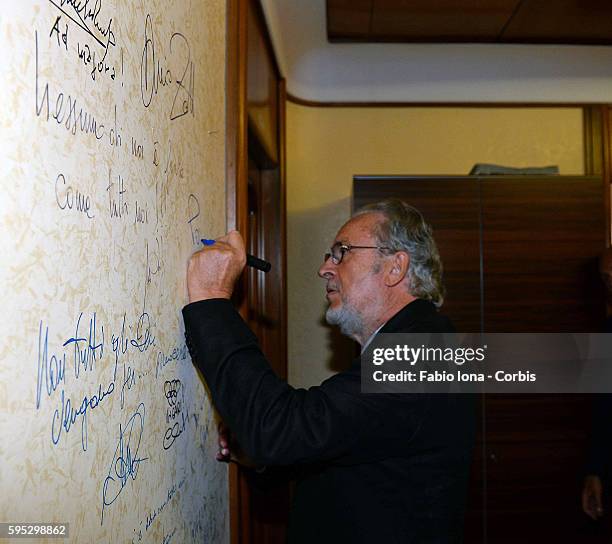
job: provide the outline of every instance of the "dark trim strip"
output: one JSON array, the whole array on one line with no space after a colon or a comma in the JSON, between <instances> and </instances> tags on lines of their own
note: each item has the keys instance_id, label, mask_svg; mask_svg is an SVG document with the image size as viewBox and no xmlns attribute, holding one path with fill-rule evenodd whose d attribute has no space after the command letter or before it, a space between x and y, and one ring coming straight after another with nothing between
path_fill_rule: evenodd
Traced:
<instances>
[{"instance_id":1,"label":"dark trim strip","mask_svg":"<svg viewBox=\"0 0 612 544\"><path fill-rule=\"evenodd\" d=\"M357 102L322 102L303 99L287 92L287 101L299 105L311 107L332 107L345 108L349 107L358 108L467 108L498 108L502 107L509 108L579 108L599 105L599 103L588 103L578 102L574 103L526 102Z\"/></svg>"}]
</instances>

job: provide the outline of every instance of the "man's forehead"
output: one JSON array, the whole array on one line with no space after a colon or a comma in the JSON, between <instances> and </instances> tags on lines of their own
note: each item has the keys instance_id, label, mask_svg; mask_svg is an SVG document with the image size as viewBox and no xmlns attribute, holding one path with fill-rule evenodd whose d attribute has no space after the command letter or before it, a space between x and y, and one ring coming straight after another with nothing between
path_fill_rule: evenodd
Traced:
<instances>
[{"instance_id":1,"label":"man's forehead","mask_svg":"<svg viewBox=\"0 0 612 544\"><path fill-rule=\"evenodd\" d=\"M369 240L374 238L373 227L382 220L382 214L376 213L366 213L352 218L341 227L336 236L335 241L348 242L358 239L362 241L366 239Z\"/></svg>"}]
</instances>

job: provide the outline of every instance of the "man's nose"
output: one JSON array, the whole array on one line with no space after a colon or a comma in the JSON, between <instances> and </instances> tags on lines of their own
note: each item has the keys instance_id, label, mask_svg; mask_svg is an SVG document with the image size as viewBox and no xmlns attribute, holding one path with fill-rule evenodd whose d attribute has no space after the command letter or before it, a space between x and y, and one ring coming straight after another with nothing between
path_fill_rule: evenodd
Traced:
<instances>
[{"instance_id":1,"label":"man's nose","mask_svg":"<svg viewBox=\"0 0 612 544\"><path fill-rule=\"evenodd\" d=\"M328 260L324 260L324 261L318 271L319 276L324 279L331 279L336 274L335 267L331 258L326 259Z\"/></svg>"}]
</instances>

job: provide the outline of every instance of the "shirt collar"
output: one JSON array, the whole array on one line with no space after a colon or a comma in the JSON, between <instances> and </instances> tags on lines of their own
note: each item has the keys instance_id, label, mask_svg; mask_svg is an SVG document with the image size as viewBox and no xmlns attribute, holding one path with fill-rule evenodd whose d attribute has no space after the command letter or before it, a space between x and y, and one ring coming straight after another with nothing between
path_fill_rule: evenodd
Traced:
<instances>
[{"instance_id":1,"label":"shirt collar","mask_svg":"<svg viewBox=\"0 0 612 544\"><path fill-rule=\"evenodd\" d=\"M386 322L382 324L370 335L370 336L366 342L364 344L361 349L361 350L362 355L372 341L377 333L378 333L387 322Z\"/></svg>"}]
</instances>

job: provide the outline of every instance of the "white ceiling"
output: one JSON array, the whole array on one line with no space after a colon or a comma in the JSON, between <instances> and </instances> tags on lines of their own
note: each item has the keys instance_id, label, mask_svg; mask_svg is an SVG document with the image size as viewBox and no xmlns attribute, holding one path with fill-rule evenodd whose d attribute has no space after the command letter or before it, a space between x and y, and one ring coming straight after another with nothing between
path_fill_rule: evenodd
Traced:
<instances>
[{"instance_id":1,"label":"white ceiling","mask_svg":"<svg viewBox=\"0 0 612 544\"><path fill-rule=\"evenodd\" d=\"M261 0L263 9L281 71L286 80L289 94L302 99L319 102L483 102L612 103L612 46L507 45L463 44L330 44L326 35L325 0Z\"/></svg>"}]
</instances>

